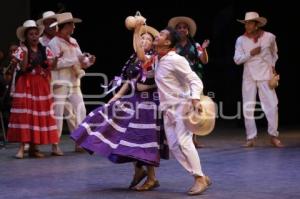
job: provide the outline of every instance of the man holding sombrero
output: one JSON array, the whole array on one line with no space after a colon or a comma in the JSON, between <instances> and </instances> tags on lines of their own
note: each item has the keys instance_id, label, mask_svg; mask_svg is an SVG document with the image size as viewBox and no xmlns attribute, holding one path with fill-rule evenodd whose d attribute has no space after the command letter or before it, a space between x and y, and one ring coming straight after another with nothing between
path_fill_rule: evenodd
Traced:
<instances>
[{"instance_id":1,"label":"man holding sombrero","mask_svg":"<svg viewBox=\"0 0 300 199\"><path fill-rule=\"evenodd\" d=\"M155 79L158 90L160 102L160 108L163 112L165 133L168 141L169 148L177 160L194 178L194 183L187 193L190 195L198 195L205 191L211 183L209 177L204 175L201 166L199 156L192 139L193 135L191 131L193 125L187 126L184 121L187 116L183 114L185 109L186 105L192 105L193 108L201 112L201 107L198 106L200 101L200 95L203 89L203 85L200 79L191 69L186 59L176 53L173 49L179 38L178 33L172 27L167 27L166 29L162 30L156 38L154 42L158 56L158 61L155 73Z\"/></svg>"}]
</instances>

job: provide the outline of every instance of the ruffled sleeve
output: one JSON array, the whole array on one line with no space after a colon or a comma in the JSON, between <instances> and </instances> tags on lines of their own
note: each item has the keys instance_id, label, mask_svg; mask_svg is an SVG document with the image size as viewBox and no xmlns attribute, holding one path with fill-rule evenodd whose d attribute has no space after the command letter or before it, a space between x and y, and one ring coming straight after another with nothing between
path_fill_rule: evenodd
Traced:
<instances>
[{"instance_id":1,"label":"ruffled sleeve","mask_svg":"<svg viewBox=\"0 0 300 199\"><path fill-rule=\"evenodd\" d=\"M17 49L13 54L13 55L17 60L22 61L24 60L25 52L21 49L23 48L19 47Z\"/></svg>"}]
</instances>

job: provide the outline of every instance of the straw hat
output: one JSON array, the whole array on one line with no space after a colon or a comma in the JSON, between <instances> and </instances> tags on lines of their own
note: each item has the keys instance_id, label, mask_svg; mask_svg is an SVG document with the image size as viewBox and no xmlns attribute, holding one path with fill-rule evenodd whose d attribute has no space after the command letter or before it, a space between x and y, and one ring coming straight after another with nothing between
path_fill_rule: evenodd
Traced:
<instances>
[{"instance_id":1,"label":"straw hat","mask_svg":"<svg viewBox=\"0 0 300 199\"><path fill-rule=\"evenodd\" d=\"M258 26L261 27L266 25L267 21L268 20L264 17L260 17L258 13L256 12L247 12L245 15L245 19L243 20L236 20L239 22L244 23L248 21L256 21L258 22Z\"/></svg>"},{"instance_id":2,"label":"straw hat","mask_svg":"<svg viewBox=\"0 0 300 199\"><path fill-rule=\"evenodd\" d=\"M74 23L78 23L82 22L82 20L78 18L75 18L73 17L71 12L66 12L64 13L58 14L57 17L57 22L52 23L50 26L51 27L61 24L72 22Z\"/></svg>"},{"instance_id":3,"label":"straw hat","mask_svg":"<svg viewBox=\"0 0 300 199\"><path fill-rule=\"evenodd\" d=\"M270 89L274 89L278 87L279 83L280 76L277 74L273 74L272 78L268 81L268 86L269 84Z\"/></svg>"},{"instance_id":4,"label":"straw hat","mask_svg":"<svg viewBox=\"0 0 300 199\"><path fill-rule=\"evenodd\" d=\"M169 20L168 25L169 26L175 29L177 25L177 24L182 23L184 23L188 25L190 34L193 37L196 33L197 27L195 22L192 18L183 16L177 16L179 17L174 17Z\"/></svg>"},{"instance_id":5,"label":"straw hat","mask_svg":"<svg viewBox=\"0 0 300 199\"><path fill-rule=\"evenodd\" d=\"M41 26L37 26L36 22L33 20L26 20L23 24L23 25L18 27L16 31L17 38L21 41L25 41L25 37L24 32L25 34L26 29L31 28L37 28L39 31L39 36L42 35L42 34L44 30L44 26L40 25Z\"/></svg>"},{"instance_id":6,"label":"straw hat","mask_svg":"<svg viewBox=\"0 0 300 199\"><path fill-rule=\"evenodd\" d=\"M141 27L140 30L139 35L141 35L145 33L147 33L151 34L154 38L159 35L159 32L154 28L150 26L145 25ZM136 42L134 36L133 38L133 47L136 52Z\"/></svg>"},{"instance_id":7,"label":"straw hat","mask_svg":"<svg viewBox=\"0 0 300 199\"><path fill-rule=\"evenodd\" d=\"M38 24L36 25L43 25L43 21L47 19L57 19L58 14L56 14L52 11L47 11L42 14L42 18L38 19L36 23Z\"/></svg>"},{"instance_id":8,"label":"straw hat","mask_svg":"<svg viewBox=\"0 0 300 199\"><path fill-rule=\"evenodd\" d=\"M194 134L202 136L209 135L207 134L211 133L214 128L215 124L216 113L215 104L212 100L212 99L207 96L201 96L200 101L200 103L202 107L202 111L203 112L199 113L193 110L191 110L191 106L192 107L190 103L186 103L183 108L183 116L184 114L183 120L184 124L188 130Z\"/></svg>"}]
</instances>

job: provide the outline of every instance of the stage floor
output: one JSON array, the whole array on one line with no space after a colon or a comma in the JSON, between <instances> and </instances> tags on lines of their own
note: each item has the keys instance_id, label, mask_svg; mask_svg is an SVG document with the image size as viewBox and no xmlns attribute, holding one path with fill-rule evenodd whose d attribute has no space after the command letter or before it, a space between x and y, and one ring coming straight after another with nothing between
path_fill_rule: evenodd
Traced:
<instances>
[{"instance_id":1,"label":"stage floor","mask_svg":"<svg viewBox=\"0 0 300 199\"><path fill-rule=\"evenodd\" d=\"M74 142L64 135L61 146L66 155L62 157L54 157L50 155L51 146L40 146L41 151L45 153L46 157L42 159L26 158L19 160L13 158L17 150L17 144L8 144L5 149L0 149L0 198L7 199L23 198L50 199L94 199L135 199L139 198L144 199L156 198L161 199L183 199L192 197L185 194L193 182L193 179L179 164L174 158L161 161L161 165L157 170L157 176L161 186L153 191L145 192L135 192L127 189L133 173L132 163L115 165L102 157L85 153L74 153ZM213 199L300 199L300 128L286 128L280 130L282 140L286 147L282 149L272 148L269 142L269 138L263 128L259 134L257 147L248 149L242 148L245 137L243 128L235 126L222 126L218 126L211 135L201 138L202 142L206 147L198 150L200 155L202 166L205 174L210 176L213 182L212 186L201 195L192 198Z\"/></svg>"}]
</instances>

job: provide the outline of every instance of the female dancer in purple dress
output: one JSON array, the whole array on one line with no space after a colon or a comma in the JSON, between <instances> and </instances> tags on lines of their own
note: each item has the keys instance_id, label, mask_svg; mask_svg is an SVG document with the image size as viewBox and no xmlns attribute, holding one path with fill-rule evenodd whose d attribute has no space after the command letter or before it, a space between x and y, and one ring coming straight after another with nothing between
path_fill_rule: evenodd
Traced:
<instances>
[{"instance_id":1,"label":"female dancer in purple dress","mask_svg":"<svg viewBox=\"0 0 300 199\"><path fill-rule=\"evenodd\" d=\"M122 70L120 79L124 83L116 95L106 104L92 111L71 135L72 139L78 144L90 153L94 153L102 155L106 157L114 163L135 162L135 173L129 188L139 191L146 191L158 187L159 183L155 176L155 167L159 166L160 158L167 158L168 153L159 153L162 151L166 152L167 147L163 144L162 133L160 133L163 127L161 119L158 113L158 95L156 89L154 78L154 66L144 63L143 59L135 52L126 63ZM155 36L159 33L154 28L147 26L139 27L135 30L134 37L134 49L144 49L145 56L154 57L154 52L152 48L152 43ZM142 186L136 187L146 176L148 176ZM147 167L147 172L143 169L143 165Z\"/></svg>"}]
</instances>

